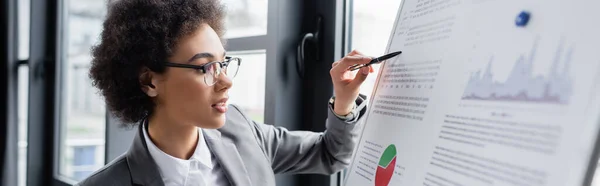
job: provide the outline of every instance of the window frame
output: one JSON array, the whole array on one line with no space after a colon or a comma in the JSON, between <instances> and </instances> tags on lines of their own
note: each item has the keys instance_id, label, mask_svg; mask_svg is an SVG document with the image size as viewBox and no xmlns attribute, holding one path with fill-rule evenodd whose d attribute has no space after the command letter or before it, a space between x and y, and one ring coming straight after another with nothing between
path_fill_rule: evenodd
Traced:
<instances>
[{"instance_id":1,"label":"window frame","mask_svg":"<svg viewBox=\"0 0 600 186\"><path fill-rule=\"evenodd\" d=\"M316 30L315 18L321 17L322 22L320 26L320 38L317 44L318 48L318 60L306 61L304 65L306 67L301 89L303 98L300 100L305 100L302 104L301 130L324 131L325 127L324 122L327 118L328 109L326 105L328 100L333 94L333 86L329 72L332 63L340 59L347 54L348 46L344 39L348 37L346 32L348 23L345 19L348 12L349 1L345 0L327 1L314 0L310 1L305 1L303 25L302 29L304 32ZM343 171L329 176L323 175L300 175L299 185L328 185L332 186L341 185Z\"/></svg>"},{"instance_id":2,"label":"window frame","mask_svg":"<svg viewBox=\"0 0 600 186\"><path fill-rule=\"evenodd\" d=\"M58 10L61 1L55 0L50 1L31 1L30 45L29 52L30 54L28 64L30 68L29 79L28 119L27 174L27 185L41 185L49 183L53 185L66 185L53 178L53 165L55 161L56 154L53 148L56 144L56 117L55 96L56 94L54 86L56 81L56 67L57 55L60 50L57 41L60 39L58 33Z\"/></svg>"},{"instance_id":3,"label":"window frame","mask_svg":"<svg viewBox=\"0 0 600 186\"><path fill-rule=\"evenodd\" d=\"M342 8L343 10L343 17L342 19L343 23L342 40L341 47L342 47L341 51L342 55L349 53L353 50L352 47L352 39L353 33L352 29L354 22L354 18L353 14L354 8L354 0L343 0L344 4ZM348 173L348 167L339 173L335 175L336 182L332 182L332 186L343 186L345 180Z\"/></svg>"},{"instance_id":4,"label":"window frame","mask_svg":"<svg viewBox=\"0 0 600 186\"><path fill-rule=\"evenodd\" d=\"M2 25L0 29L0 57L4 63L0 63L0 87L7 87L0 92L0 103L5 103L0 106L0 122L7 123L0 126L0 134L4 134L0 138L0 167L2 167L2 174L0 174L0 185L17 185L18 181L18 148L17 144L18 140L17 100L18 68L20 64L18 60L18 4L16 0L6 0L1 3L0 25Z\"/></svg>"}]
</instances>

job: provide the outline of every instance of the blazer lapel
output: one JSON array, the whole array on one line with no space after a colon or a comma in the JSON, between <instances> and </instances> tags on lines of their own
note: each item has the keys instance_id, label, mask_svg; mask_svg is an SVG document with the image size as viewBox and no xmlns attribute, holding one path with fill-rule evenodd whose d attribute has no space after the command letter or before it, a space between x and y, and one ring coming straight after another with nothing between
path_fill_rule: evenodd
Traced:
<instances>
[{"instance_id":1,"label":"blazer lapel","mask_svg":"<svg viewBox=\"0 0 600 186\"><path fill-rule=\"evenodd\" d=\"M148 186L164 186L160 173L158 171L158 167L152 158L148 151L146 142L144 140L142 127L145 120L143 120L139 125L137 134L134 138L131 146L126 155L128 165L133 184Z\"/></svg>"},{"instance_id":2,"label":"blazer lapel","mask_svg":"<svg viewBox=\"0 0 600 186\"><path fill-rule=\"evenodd\" d=\"M232 186L240 185L245 186L250 186L251 184L247 171L235 145L232 143L221 139L221 135L218 130L210 129L203 129L208 146L211 151L217 159L229 181Z\"/></svg>"}]
</instances>

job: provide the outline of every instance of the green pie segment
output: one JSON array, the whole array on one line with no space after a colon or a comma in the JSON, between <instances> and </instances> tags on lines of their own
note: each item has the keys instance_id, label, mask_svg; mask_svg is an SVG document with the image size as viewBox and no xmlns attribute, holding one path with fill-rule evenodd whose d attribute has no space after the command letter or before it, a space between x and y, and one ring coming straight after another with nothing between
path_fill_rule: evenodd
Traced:
<instances>
[{"instance_id":1,"label":"green pie segment","mask_svg":"<svg viewBox=\"0 0 600 186\"><path fill-rule=\"evenodd\" d=\"M388 146L383 153L378 164L380 166L384 168L386 168L390 163L396 156L396 149L395 145L392 144Z\"/></svg>"}]
</instances>

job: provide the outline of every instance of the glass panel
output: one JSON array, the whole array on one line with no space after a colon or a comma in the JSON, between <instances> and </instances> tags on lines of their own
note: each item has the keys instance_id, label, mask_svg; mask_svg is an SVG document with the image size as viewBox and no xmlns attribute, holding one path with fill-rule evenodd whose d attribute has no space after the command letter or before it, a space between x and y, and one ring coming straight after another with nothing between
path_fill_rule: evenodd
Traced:
<instances>
[{"instance_id":1,"label":"glass panel","mask_svg":"<svg viewBox=\"0 0 600 186\"><path fill-rule=\"evenodd\" d=\"M18 91L17 95L18 99L18 137L18 173L17 171L18 179L18 186L26 186L27 156L27 133L28 129L27 125L28 121L28 99L29 91L28 93L29 81L28 79L29 75L29 67L25 65L18 66Z\"/></svg>"},{"instance_id":2,"label":"glass panel","mask_svg":"<svg viewBox=\"0 0 600 186\"><path fill-rule=\"evenodd\" d=\"M18 69L17 95L18 99L17 107L18 121L18 145L17 164L17 182L18 186L26 186L27 159L27 135L28 127L27 129L28 92L28 87L29 67L25 65L20 65ZM30 0L19 0L17 5L18 7L18 20L17 24L18 28L18 60L25 60L29 58L29 49L30 27Z\"/></svg>"},{"instance_id":3,"label":"glass panel","mask_svg":"<svg viewBox=\"0 0 600 186\"><path fill-rule=\"evenodd\" d=\"M104 165L104 155L106 115L104 102L98 94L97 90L92 87L88 74L91 59L90 52L91 46L96 43L99 36L106 9L104 0L75 0L65 3L65 29L63 44L65 53L62 61L60 74L61 80L59 89L62 95L60 102L61 112L60 116L61 132L60 140L59 174L78 182Z\"/></svg>"},{"instance_id":4,"label":"glass panel","mask_svg":"<svg viewBox=\"0 0 600 186\"><path fill-rule=\"evenodd\" d=\"M227 10L226 17L225 25L227 30L225 37L230 38L247 37L251 36L266 35L267 33L267 20L268 4L268 0L222 0L223 4L225 5Z\"/></svg>"},{"instance_id":5,"label":"glass panel","mask_svg":"<svg viewBox=\"0 0 600 186\"><path fill-rule=\"evenodd\" d=\"M257 51L228 52L229 56L241 58L241 64L237 75L234 79L233 85L229 92L229 102L238 106L252 119L257 122L264 122L265 85L266 77L266 55L265 50L261 50Z\"/></svg>"},{"instance_id":6,"label":"glass panel","mask_svg":"<svg viewBox=\"0 0 600 186\"><path fill-rule=\"evenodd\" d=\"M352 29L351 47L361 52L365 55L376 57L384 54L386 49L389 38L401 0L353 0L353 10L352 14L353 18ZM374 86L377 75L375 73L370 75L361 87L361 93L370 96ZM379 72L379 65L374 65L376 72Z\"/></svg>"},{"instance_id":7,"label":"glass panel","mask_svg":"<svg viewBox=\"0 0 600 186\"><path fill-rule=\"evenodd\" d=\"M25 60L25 59L29 58L29 49L30 27L30 1L28 0L19 0L17 5L18 7L18 59L21 60Z\"/></svg>"}]
</instances>

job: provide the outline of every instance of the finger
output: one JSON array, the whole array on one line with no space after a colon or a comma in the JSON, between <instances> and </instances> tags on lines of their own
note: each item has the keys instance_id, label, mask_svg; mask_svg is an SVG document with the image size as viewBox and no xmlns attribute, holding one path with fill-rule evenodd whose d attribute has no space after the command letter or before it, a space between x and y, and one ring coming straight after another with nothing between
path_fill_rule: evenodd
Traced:
<instances>
[{"instance_id":1,"label":"finger","mask_svg":"<svg viewBox=\"0 0 600 186\"><path fill-rule=\"evenodd\" d=\"M368 76L370 69L368 67L364 67L359 70L360 71L356 75L352 82L349 84L354 87L358 87L365 81Z\"/></svg>"},{"instance_id":2,"label":"finger","mask_svg":"<svg viewBox=\"0 0 600 186\"><path fill-rule=\"evenodd\" d=\"M340 62L336 62L332 63L332 68L338 65L339 63Z\"/></svg>"},{"instance_id":3,"label":"finger","mask_svg":"<svg viewBox=\"0 0 600 186\"><path fill-rule=\"evenodd\" d=\"M359 55L360 56L364 56L362 53L357 50L353 50L346 56L355 56Z\"/></svg>"},{"instance_id":4,"label":"finger","mask_svg":"<svg viewBox=\"0 0 600 186\"><path fill-rule=\"evenodd\" d=\"M371 58L362 56L347 56L343 58L339 61L339 65L337 65L341 67L345 70L349 67L356 64L366 64L370 62L371 60Z\"/></svg>"},{"instance_id":5,"label":"finger","mask_svg":"<svg viewBox=\"0 0 600 186\"><path fill-rule=\"evenodd\" d=\"M369 66L369 72L373 73L374 71L375 73L375 70L373 66L371 66L373 65Z\"/></svg>"}]
</instances>

